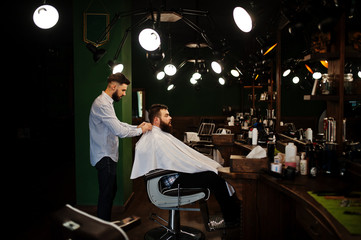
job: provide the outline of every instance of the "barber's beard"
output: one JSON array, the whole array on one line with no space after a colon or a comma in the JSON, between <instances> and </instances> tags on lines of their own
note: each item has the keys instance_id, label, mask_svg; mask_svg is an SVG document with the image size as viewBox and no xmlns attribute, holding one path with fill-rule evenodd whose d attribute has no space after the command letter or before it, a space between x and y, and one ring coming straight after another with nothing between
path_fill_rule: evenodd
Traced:
<instances>
[{"instance_id":1,"label":"barber's beard","mask_svg":"<svg viewBox=\"0 0 361 240\"><path fill-rule=\"evenodd\" d=\"M121 98L121 97L118 96L117 92L115 92L112 94L112 98L115 102L119 102Z\"/></svg>"},{"instance_id":2,"label":"barber's beard","mask_svg":"<svg viewBox=\"0 0 361 240\"><path fill-rule=\"evenodd\" d=\"M170 123L168 124L162 121L160 121L160 126L159 126L161 130L165 132L172 133L172 125Z\"/></svg>"}]
</instances>

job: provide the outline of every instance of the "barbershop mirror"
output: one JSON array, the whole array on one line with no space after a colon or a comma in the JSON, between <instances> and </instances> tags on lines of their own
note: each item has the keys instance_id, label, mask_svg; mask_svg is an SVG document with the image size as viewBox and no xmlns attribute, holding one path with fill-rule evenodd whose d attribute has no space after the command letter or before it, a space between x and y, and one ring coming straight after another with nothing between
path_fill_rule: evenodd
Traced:
<instances>
[{"instance_id":1,"label":"barbershop mirror","mask_svg":"<svg viewBox=\"0 0 361 240\"><path fill-rule=\"evenodd\" d=\"M132 115L133 121L135 120L144 121L145 117L145 90L143 89L138 89L136 88L132 90Z\"/></svg>"}]
</instances>

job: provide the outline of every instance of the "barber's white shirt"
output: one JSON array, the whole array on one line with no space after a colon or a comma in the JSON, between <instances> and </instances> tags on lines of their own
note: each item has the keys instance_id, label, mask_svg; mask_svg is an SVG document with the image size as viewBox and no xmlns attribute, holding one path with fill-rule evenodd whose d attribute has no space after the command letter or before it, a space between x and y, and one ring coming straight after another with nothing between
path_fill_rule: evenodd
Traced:
<instances>
[{"instance_id":1,"label":"barber's white shirt","mask_svg":"<svg viewBox=\"0 0 361 240\"><path fill-rule=\"evenodd\" d=\"M113 103L114 100L107 94L103 91L94 101L91 108L89 118L90 146L90 161L92 166L95 166L97 162L105 156L110 157L113 161L118 162L118 153L119 141L118 137L121 138L137 136L142 134L142 129L136 126L121 122L117 117L114 110Z\"/></svg>"}]
</instances>

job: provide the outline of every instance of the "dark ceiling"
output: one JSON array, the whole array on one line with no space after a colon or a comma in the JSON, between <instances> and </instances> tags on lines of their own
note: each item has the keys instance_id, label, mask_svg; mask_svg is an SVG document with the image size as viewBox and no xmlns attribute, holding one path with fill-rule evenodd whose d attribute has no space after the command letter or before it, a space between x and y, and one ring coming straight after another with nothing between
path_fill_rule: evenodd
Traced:
<instances>
[{"instance_id":1,"label":"dark ceiling","mask_svg":"<svg viewBox=\"0 0 361 240\"><path fill-rule=\"evenodd\" d=\"M173 58L179 55L184 58L211 58L216 53L220 53L223 57L232 59L247 71L249 76L254 75L255 65L260 64L274 55L275 50L266 57L261 54L260 50L270 43L277 43L276 32L281 31L283 46L283 61L292 58L299 58L310 51L311 35L322 31L326 32L336 24L335 20L345 11L347 25L347 30L360 30L361 8L360 1L352 0L339 1L335 0L256 0L252 1L230 0L219 2L215 1L199 0L166 1L162 0L149 0L147 1L133 1L133 10L140 9L158 11L170 10L182 14L184 18L189 20L200 28L201 32L208 38L212 45L204 49L190 49L184 46L190 42L204 42L204 37L201 36L200 32L193 29L182 20L172 23L160 23L159 27L163 38L162 44L163 50L167 51L169 43L167 37L171 35L172 52ZM245 33L238 29L231 15L235 6L244 6L250 3L255 13L256 25L251 32ZM137 40L139 31L133 31L133 41ZM133 22L140 20L141 15L133 16ZM152 25L152 20L143 25Z\"/></svg>"}]
</instances>

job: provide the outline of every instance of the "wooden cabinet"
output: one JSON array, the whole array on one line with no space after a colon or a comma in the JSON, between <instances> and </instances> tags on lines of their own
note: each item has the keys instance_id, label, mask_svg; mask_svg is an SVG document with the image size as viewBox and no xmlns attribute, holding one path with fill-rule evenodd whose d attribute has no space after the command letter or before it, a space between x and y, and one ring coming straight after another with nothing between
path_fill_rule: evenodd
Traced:
<instances>
[{"instance_id":1,"label":"wooden cabinet","mask_svg":"<svg viewBox=\"0 0 361 240\"><path fill-rule=\"evenodd\" d=\"M303 240L312 239L319 240L323 239L327 240L340 239L361 239L360 235L351 235L343 225L339 222L321 205L309 195L307 191L318 191L322 190L335 191L345 188L348 183L334 178L322 178L312 179L305 176L297 176L295 180L286 180L278 179L268 175L261 174L258 181L257 194L257 210L259 225L258 231L260 235L258 239L296 239Z\"/></svg>"}]
</instances>

